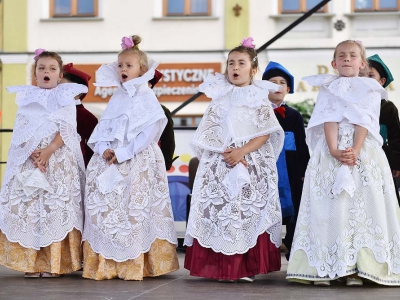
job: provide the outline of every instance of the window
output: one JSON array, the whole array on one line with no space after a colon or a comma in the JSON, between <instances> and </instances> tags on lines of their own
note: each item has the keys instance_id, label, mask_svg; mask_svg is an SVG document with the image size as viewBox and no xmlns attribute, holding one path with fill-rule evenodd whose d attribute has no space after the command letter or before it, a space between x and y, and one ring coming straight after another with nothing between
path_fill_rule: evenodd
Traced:
<instances>
[{"instance_id":1,"label":"window","mask_svg":"<svg viewBox=\"0 0 400 300\"><path fill-rule=\"evenodd\" d=\"M50 14L53 18L62 17L96 17L98 14L98 0L51 0L50 5Z\"/></svg>"},{"instance_id":2,"label":"window","mask_svg":"<svg viewBox=\"0 0 400 300\"><path fill-rule=\"evenodd\" d=\"M164 8L164 16L211 16L211 0L164 0L163 6Z\"/></svg>"},{"instance_id":3,"label":"window","mask_svg":"<svg viewBox=\"0 0 400 300\"><path fill-rule=\"evenodd\" d=\"M399 0L353 0L352 3L353 7L353 11L357 12L362 11L383 11L398 10L399 8Z\"/></svg>"},{"instance_id":4,"label":"window","mask_svg":"<svg viewBox=\"0 0 400 300\"><path fill-rule=\"evenodd\" d=\"M282 13L303 13L310 10L322 1L320 0L279 0L279 11ZM327 12L328 8L326 4L325 6L321 8L318 12L323 12L321 13Z\"/></svg>"}]
</instances>

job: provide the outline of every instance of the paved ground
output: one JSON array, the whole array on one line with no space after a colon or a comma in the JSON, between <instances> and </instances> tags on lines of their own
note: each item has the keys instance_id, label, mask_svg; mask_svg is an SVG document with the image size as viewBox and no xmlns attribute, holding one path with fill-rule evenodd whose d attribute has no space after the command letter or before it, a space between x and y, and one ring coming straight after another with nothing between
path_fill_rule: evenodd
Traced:
<instances>
[{"instance_id":1,"label":"paved ground","mask_svg":"<svg viewBox=\"0 0 400 300\"><path fill-rule=\"evenodd\" d=\"M372 283L366 284L362 287L346 287L344 283L335 282L329 287L318 287L286 282L285 273L287 265L286 260L282 255L282 270L265 275L258 275L254 283L222 283L188 275L188 271L182 268L174 273L155 278L147 278L142 282L130 281L125 281L117 279L97 282L92 280L83 279L80 271L60 278L43 278L25 279L21 273L12 271L0 266L0 300L10 299L39 300L55 299L59 300L70 299L98 300L165 299L211 300L212 299L226 300L244 299L248 300L259 299L338 299L367 300L400 299L400 288L380 286ZM180 265L183 266L184 253L179 252Z\"/></svg>"}]
</instances>

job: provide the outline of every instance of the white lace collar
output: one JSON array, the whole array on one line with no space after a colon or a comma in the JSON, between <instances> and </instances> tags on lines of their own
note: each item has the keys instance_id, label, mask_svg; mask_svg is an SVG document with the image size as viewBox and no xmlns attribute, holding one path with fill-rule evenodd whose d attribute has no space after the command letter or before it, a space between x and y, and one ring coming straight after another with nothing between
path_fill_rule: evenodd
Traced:
<instances>
[{"instance_id":1,"label":"white lace collar","mask_svg":"<svg viewBox=\"0 0 400 300\"><path fill-rule=\"evenodd\" d=\"M215 75L209 75L206 79L199 87L199 91L203 92L210 98L217 100L230 94L230 100L232 105L254 107L260 106L268 97L268 93L271 91L277 91L282 87L280 86L265 80L254 80L250 86L240 87L236 86L228 81L225 75L216 72Z\"/></svg>"},{"instance_id":2,"label":"white lace collar","mask_svg":"<svg viewBox=\"0 0 400 300\"><path fill-rule=\"evenodd\" d=\"M155 70L159 64L159 63L149 58L149 68L147 72L141 76L130 80L121 84L118 73L118 63L116 62L109 64L105 64L100 67L96 72L96 83L93 84L96 86L117 86L121 88L125 91L132 97L136 92L139 86L145 84L154 77Z\"/></svg>"},{"instance_id":3,"label":"white lace collar","mask_svg":"<svg viewBox=\"0 0 400 300\"><path fill-rule=\"evenodd\" d=\"M380 91L382 99L389 99L386 90L375 80L371 78L361 77L340 77L336 75L326 74L316 75L303 77L302 79L308 83L313 86L323 86L336 96L350 102L356 103L370 91Z\"/></svg>"},{"instance_id":4,"label":"white lace collar","mask_svg":"<svg viewBox=\"0 0 400 300\"><path fill-rule=\"evenodd\" d=\"M74 97L82 93L87 93L88 89L85 85L78 84L74 83L64 83L58 85L52 89L45 89L35 86L31 85L19 86L11 86L6 88L8 92L13 93L17 93L15 101L19 107L28 105L32 103L37 103L44 107L47 110L55 110L54 104L57 103L62 106L69 105L73 103Z\"/></svg>"}]
</instances>

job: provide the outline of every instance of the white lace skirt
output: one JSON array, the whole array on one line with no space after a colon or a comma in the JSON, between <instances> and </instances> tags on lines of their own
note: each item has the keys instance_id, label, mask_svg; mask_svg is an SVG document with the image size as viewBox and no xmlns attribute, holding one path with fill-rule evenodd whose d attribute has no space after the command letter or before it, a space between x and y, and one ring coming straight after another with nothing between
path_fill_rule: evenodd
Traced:
<instances>
[{"instance_id":1,"label":"white lace skirt","mask_svg":"<svg viewBox=\"0 0 400 300\"><path fill-rule=\"evenodd\" d=\"M325 279L329 280L355 273L378 283L388 285L400 285L400 234L399 209L394 191L391 171L382 148L367 135L356 165L348 169L350 177L342 182L344 189L337 195L333 190L334 183L341 179L338 174L341 164L330 155L325 139L321 140L314 150L307 168L300 208L286 279L295 280L316 281ZM339 148L341 149L353 144L353 138L354 128L347 126L339 128ZM354 196L350 196L352 190L349 183L354 183Z\"/></svg>"},{"instance_id":2,"label":"white lace skirt","mask_svg":"<svg viewBox=\"0 0 400 300\"><path fill-rule=\"evenodd\" d=\"M25 248L30 248L38 250L55 242L60 242L75 228L82 232L83 223L82 192L84 185L84 172L80 170L74 155L71 150L64 145L54 152L50 158L48 167L45 173L34 167L30 158L20 166L14 177L2 188L0 196L0 228L10 242L16 242ZM55 135L42 139L38 149L46 147L53 139Z\"/></svg>"},{"instance_id":3,"label":"white lace skirt","mask_svg":"<svg viewBox=\"0 0 400 300\"><path fill-rule=\"evenodd\" d=\"M173 244L177 245L177 239L175 231L164 160L159 147L154 141L149 147L137 154L131 159L120 164L114 165L111 170L107 162L99 154L94 154L88 166L87 171L85 195L85 225L83 239L88 241L93 251L108 259L121 262L136 258L142 254L148 252L153 242L157 239L166 240ZM105 179L108 175L113 184L108 184Z\"/></svg>"},{"instance_id":4,"label":"white lace skirt","mask_svg":"<svg viewBox=\"0 0 400 300\"><path fill-rule=\"evenodd\" d=\"M243 254L256 245L258 236L266 232L270 234L271 242L278 247L281 243L281 224L282 220L278 188L278 181L276 163L273 153L271 144L268 142L259 149L245 156L249 168L243 168L246 173L236 169L239 165L232 169L224 161L222 154L208 151L204 151L197 171L193 189L189 220L184 243L188 246L193 246L193 238L197 240L202 247L210 248L215 252L220 252L226 255Z\"/></svg>"}]
</instances>

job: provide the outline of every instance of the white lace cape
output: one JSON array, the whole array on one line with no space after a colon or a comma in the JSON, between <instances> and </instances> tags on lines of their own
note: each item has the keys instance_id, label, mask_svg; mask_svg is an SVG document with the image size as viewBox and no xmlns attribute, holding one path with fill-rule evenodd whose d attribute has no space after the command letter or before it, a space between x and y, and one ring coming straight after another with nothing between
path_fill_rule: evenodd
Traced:
<instances>
[{"instance_id":1,"label":"white lace cape","mask_svg":"<svg viewBox=\"0 0 400 300\"><path fill-rule=\"evenodd\" d=\"M395 192L391 171L382 148L372 136L367 135L362 147L356 166L348 168L356 187L353 198L346 191L336 194L332 192L332 188L339 175L339 171L342 165L330 155L325 139L319 141L311 156L306 172L300 206L288 269L287 278L298 278L306 280L320 279L324 277L334 279L355 273L379 283L400 285L400 276L395 274L400 274L400 224L399 220L400 212ZM343 148L353 144L354 126L339 125L339 147ZM379 268L375 269L373 260L380 263L387 273L383 273ZM363 249L370 249L373 254L366 256L359 252ZM303 250L306 255L299 259L299 250Z\"/></svg>"},{"instance_id":2,"label":"white lace cape","mask_svg":"<svg viewBox=\"0 0 400 300\"><path fill-rule=\"evenodd\" d=\"M194 184L191 208L184 244L191 247L195 238L202 246L227 255L243 254L256 245L258 236L266 232L270 234L270 240L278 247L281 243L281 223L282 219L277 182L276 162L283 145L284 133L276 118L268 99L269 90L277 90L281 87L266 81L257 81L246 87L237 87L227 82L224 75L218 74L208 77L199 88L209 97L213 98L191 142L191 146L200 160ZM270 134L270 138L261 148L246 155L245 159L249 165L246 169L242 164L232 168L226 165L221 154L228 147L241 147L251 139L265 134Z\"/></svg>"},{"instance_id":3,"label":"white lace cape","mask_svg":"<svg viewBox=\"0 0 400 300\"><path fill-rule=\"evenodd\" d=\"M320 86L320 90L315 107L311 116L306 132L306 140L311 151L315 148L316 144L324 134L323 125L326 122L339 122L346 118L352 124L359 125L367 129L369 134L382 145L382 139L379 133L379 119L381 99L387 99L387 93L377 81L372 79L363 77L341 77L334 75L323 74L323 75L308 76L301 79L314 86Z\"/></svg>"},{"instance_id":4,"label":"white lace cape","mask_svg":"<svg viewBox=\"0 0 400 300\"><path fill-rule=\"evenodd\" d=\"M93 85L100 86L118 86L119 88L115 91L108 104L99 122L95 128L87 144L93 149L97 142L105 141L108 142L118 141L118 147L124 146L125 140L129 142L139 134L143 129L160 120L165 122L159 122L159 131L155 139L158 140L167 122L165 115L152 89L148 88L148 81L153 78L155 69L159 64L149 59L150 66L148 71L140 77L132 79L122 84L120 83L117 68L117 63L102 65L96 73L97 82Z\"/></svg>"},{"instance_id":5,"label":"white lace cape","mask_svg":"<svg viewBox=\"0 0 400 300\"><path fill-rule=\"evenodd\" d=\"M8 156L8 160L2 186L6 185L16 173L18 167L23 164L37 147L42 139L55 133L59 132L66 146L72 150L80 168L85 171L84 163L79 144L80 138L76 130L76 109L74 98L78 94L87 92L87 87L83 85L72 83L64 83L52 89L44 89L34 86L17 86L7 87L8 92L12 93L16 92L16 103L19 107L17 113Z\"/></svg>"},{"instance_id":6,"label":"white lace cape","mask_svg":"<svg viewBox=\"0 0 400 300\"><path fill-rule=\"evenodd\" d=\"M203 150L208 150L223 153L230 143L234 143L247 142L253 138L269 134L276 158L277 159L282 149L284 137L281 127L278 122L268 99L268 95L269 91L277 91L281 87L268 81L262 81L256 80L252 84L245 87L238 87L228 82L223 74L216 73L216 75L209 75L203 83L199 86L199 90L212 99L190 144L193 151L200 158Z\"/></svg>"}]
</instances>

